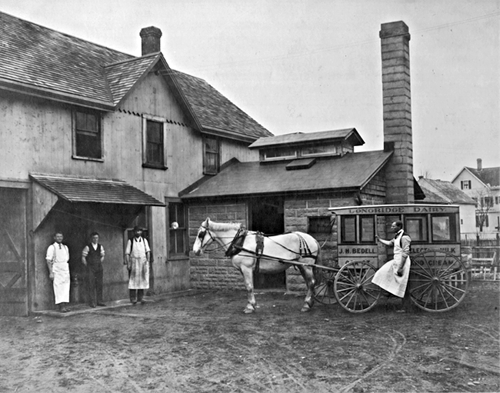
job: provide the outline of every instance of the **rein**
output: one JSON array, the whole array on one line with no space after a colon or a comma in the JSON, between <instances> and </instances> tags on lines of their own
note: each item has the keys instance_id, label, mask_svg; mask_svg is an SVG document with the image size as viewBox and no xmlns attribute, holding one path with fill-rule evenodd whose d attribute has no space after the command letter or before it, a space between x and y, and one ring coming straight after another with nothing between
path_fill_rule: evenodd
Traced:
<instances>
[{"instance_id":1,"label":"rein","mask_svg":"<svg viewBox=\"0 0 500 393\"><path fill-rule=\"evenodd\" d=\"M242 251L246 252L254 256L258 259L263 258L284 262L282 258L272 256L264 254L262 249L256 251L250 250L236 244L238 240L245 237L249 234L253 235L257 237L260 232L248 232L242 225L238 230L230 242L221 244L213 237L209 228L202 225L201 227L205 230L197 235L201 240L201 249L209 245L209 240L204 246L203 241L207 232L211 240L214 241L219 245L208 252L220 250L219 249L227 248L225 255L231 257ZM298 234L300 244L300 248L299 252L293 250L274 240L267 236L260 234L264 237L278 245L282 248L296 255L296 258L287 260L285 261L298 261L301 257L312 258L316 260L319 256L313 255L306 241ZM237 250L235 254L229 255L231 250ZM321 249L328 240L328 237L320 248ZM218 239L222 239L225 237L218 236ZM334 221L332 221L331 228L334 224Z\"/></svg>"}]
</instances>

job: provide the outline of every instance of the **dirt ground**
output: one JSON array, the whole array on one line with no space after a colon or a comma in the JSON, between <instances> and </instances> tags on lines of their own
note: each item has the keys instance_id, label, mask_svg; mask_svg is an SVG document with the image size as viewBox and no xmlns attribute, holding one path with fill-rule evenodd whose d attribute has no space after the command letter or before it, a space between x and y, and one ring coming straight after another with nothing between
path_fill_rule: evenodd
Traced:
<instances>
[{"instance_id":1,"label":"dirt ground","mask_svg":"<svg viewBox=\"0 0 500 393\"><path fill-rule=\"evenodd\" d=\"M436 314L425 312L403 314L395 312L390 301L388 308L382 303L366 314L349 314L337 306L316 305L310 313L301 313L302 297L267 292L256 295L260 307L255 315L242 314L247 295L240 291L195 293L178 297L170 296L142 305L106 309L62 318L44 316L23 318L0 317L0 391L15 392L320 392L499 392L500 388L499 283L475 283L464 301L456 310Z\"/></svg>"}]
</instances>

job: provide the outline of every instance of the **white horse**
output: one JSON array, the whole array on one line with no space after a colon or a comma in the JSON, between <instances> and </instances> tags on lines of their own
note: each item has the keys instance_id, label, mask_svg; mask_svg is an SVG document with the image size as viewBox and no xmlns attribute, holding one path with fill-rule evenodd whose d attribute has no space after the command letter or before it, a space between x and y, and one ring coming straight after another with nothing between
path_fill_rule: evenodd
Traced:
<instances>
[{"instance_id":1,"label":"white horse","mask_svg":"<svg viewBox=\"0 0 500 393\"><path fill-rule=\"evenodd\" d=\"M304 304L301 311L305 312L310 310L314 302L314 289L315 283L313 267L319 257L320 245L312 236L301 232L295 232L273 236L259 236L258 232L244 230L240 224L224 223L216 223L207 218L200 226L193 248L194 254L199 255L213 241L217 242L226 253L232 254L232 263L236 269L240 271L243 276L248 296L248 303L244 311L246 313L251 313L255 311L256 302L253 290L253 273L256 268L260 273L271 274L281 273L293 265L297 266L307 284L307 292Z\"/></svg>"}]
</instances>

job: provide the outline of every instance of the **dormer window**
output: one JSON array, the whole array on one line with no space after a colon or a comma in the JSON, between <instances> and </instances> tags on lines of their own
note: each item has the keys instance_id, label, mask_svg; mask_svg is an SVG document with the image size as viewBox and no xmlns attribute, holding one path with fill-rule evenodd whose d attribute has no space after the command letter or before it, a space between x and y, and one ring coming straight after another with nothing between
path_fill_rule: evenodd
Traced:
<instances>
[{"instance_id":1,"label":"dormer window","mask_svg":"<svg viewBox=\"0 0 500 393\"><path fill-rule=\"evenodd\" d=\"M332 144L334 145L315 145L301 148L301 156L307 157L308 156L312 156L329 155L336 154L340 152L340 148L341 147L336 144Z\"/></svg>"},{"instance_id":2,"label":"dormer window","mask_svg":"<svg viewBox=\"0 0 500 393\"><path fill-rule=\"evenodd\" d=\"M270 160L291 159L298 157L297 150L288 148L283 148L281 149L275 149L265 150L263 153L263 159L266 160Z\"/></svg>"}]
</instances>

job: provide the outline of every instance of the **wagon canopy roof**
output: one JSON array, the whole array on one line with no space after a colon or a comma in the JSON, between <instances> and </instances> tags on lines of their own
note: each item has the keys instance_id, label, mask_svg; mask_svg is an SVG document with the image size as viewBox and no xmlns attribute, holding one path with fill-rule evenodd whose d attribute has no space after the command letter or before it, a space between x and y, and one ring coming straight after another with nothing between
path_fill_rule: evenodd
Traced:
<instances>
[{"instance_id":1,"label":"wagon canopy roof","mask_svg":"<svg viewBox=\"0 0 500 393\"><path fill-rule=\"evenodd\" d=\"M231 164L222 169L219 174L208 179L200 184L195 188L191 187L180 193L183 199L187 199L228 196L249 196L259 194L298 192L341 189L361 189L374 177L390 158L392 152L377 151L350 153L340 157L317 158L315 164L298 170L287 170L286 166L291 162L284 161L264 163L258 162L240 162L236 160Z\"/></svg>"},{"instance_id":2,"label":"wagon canopy roof","mask_svg":"<svg viewBox=\"0 0 500 393\"><path fill-rule=\"evenodd\" d=\"M164 77L190 121L202 132L215 133L235 139L249 142L272 134L266 129L202 79L175 71L170 68L161 53L137 57L90 42L0 12L0 88L25 94L107 111L115 110L121 101L134 86L149 72L158 69Z\"/></svg>"},{"instance_id":3,"label":"wagon canopy roof","mask_svg":"<svg viewBox=\"0 0 500 393\"><path fill-rule=\"evenodd\" d=\"M105 180L71 177L58 175L31 173L30 176L33 180L59 197L70 202L85 202L109 204L115 204L157 206L164 206L166 205L152 196L123 181L117 180Z\"/></svg>"}]
</instances>

